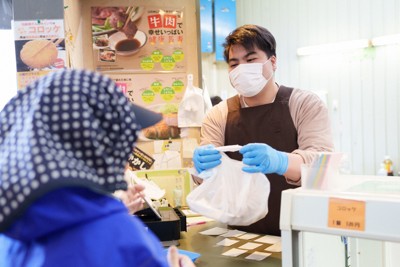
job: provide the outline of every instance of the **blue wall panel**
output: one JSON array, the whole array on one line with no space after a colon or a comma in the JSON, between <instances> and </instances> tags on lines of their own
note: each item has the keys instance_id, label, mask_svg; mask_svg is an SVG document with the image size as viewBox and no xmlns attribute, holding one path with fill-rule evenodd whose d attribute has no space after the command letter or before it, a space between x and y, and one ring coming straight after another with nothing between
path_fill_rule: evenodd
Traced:
<instances>
[{"instance_id":1,"label":"blue wall panel","mask_svg":"<svg viewBox=\"0 0 400 267\"><path fill-rule=\"evenodd\" d=\"M215 42L216 58L217 61L224 61L223 54L223 49L222 45L224 42L227 35L236 28L236 0L214 0L215 24L215 34L216 38Z\"/></svg>"},{"instance_id":2,"label":"blue wall panel","mask_svg":"<svg viewBox=\"0 0 400 267\"><path fill-rule=\"evenodd\" d=\"M214 41L213 18L213 1L211 0L200 0L200 18L201 40L201 52L204 53L210 53L214 52Z\"/></svg>"}]
</instances>

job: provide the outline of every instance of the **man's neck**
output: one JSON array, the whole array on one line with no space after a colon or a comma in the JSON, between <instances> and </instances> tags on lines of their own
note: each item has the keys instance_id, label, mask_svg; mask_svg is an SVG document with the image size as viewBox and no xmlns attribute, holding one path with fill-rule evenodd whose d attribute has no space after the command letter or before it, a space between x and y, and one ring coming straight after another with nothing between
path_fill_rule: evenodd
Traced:
<instances>
[{"instance_id":1,"label":"man's neck","mask_svg":"<svg viewBox=\"0 0 400 267\"><path fill-rule=\"evenodd\" d=\"M262 105L272 103L274 102L276 95L279 89L279 85L274 82L272 84L272 82L268 84L269 86L265 87L260 93L255 96L251 97L245 97L243 96L242 98L246 106L250 107Z\"/></svg>"}]
</instances>

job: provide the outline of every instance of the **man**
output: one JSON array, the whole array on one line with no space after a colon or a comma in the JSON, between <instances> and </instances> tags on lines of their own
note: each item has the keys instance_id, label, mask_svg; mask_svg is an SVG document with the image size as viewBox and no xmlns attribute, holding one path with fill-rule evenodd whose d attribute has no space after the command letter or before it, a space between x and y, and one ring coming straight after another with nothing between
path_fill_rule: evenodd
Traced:
<instances>
[{"instance_id":1,"label":"man","mask_svg":"<svg viewBox=\"0 0 400 267\"><path fill-rule=\"evenodd\" d=\"M238 28L226 37L224 45L224 57L229 66L229 76L232 86L237 90L238 94L222 102L209 111L203 123L201 130L201 146L195 150L193 159L196 170L200 172L215 167L221 163L221 154L212 147L237 144L243 146L239 152L227 152L230 158L243 161L246 166L242 170L251 173L260 172L265 173L270 182L271 188L268 205L269 211L266 217L251 225L237 228L242 230L265 234L280 235L279 221L280 215L281 192L286 189L298 187L301 182L301 164L310 163L318 152L333 151L333 145L327 108L319 98L311 92L287 87L276 83L274 77L274 73L277 68L276 43L274 37L267 29L256 25L245 25ZM201 183L201 179L194 177L195 182Z\"/></svg>"}]
</instances>

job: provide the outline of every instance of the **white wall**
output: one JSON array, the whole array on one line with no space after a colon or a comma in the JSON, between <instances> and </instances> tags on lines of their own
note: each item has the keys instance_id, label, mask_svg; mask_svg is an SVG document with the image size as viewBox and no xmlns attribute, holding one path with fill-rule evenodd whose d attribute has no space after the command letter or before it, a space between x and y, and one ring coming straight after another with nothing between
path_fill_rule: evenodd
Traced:
<instances>
[{"instance_id":1,"label":"white wall","mask_svg":"<svg viewBox=\"0 0 400 267\"><path fill-rule=\"evenodd\" d=\"M269 29L277 40L278 69L275 77L278 83L303 89L318 91L327 91L328 102L334 133L335 149L349 154L353 174L375 174L385 155L390 155L394 163L395 171L399 170L400 160L400 103L400 45L389 46L368 50L359 50L353 53L318 56L297 56L296 51L298 47L380 36L390 34L400 33L400 0L394 0L304 0L300 1L286 0L237 0L237 25L250 23L259 24ZM232 95L235 93L229 83L226 64L221 62L215 62L212 54L203 54L203 74L206 78L210 94Z\"/></svg>"},{"instance_id":2,"label":"white wall","mask_svg":"<svg viewBox=\"0 0 400 267\"><path fill-rule=\"evenodd\" d=\"M0 111L11 97L15 95L17 90L16 77L16 66L15 57L14 42L13 35L11 30L0 30L0 79L1 83L0 88Z\"/></svg>"}]
</instances>

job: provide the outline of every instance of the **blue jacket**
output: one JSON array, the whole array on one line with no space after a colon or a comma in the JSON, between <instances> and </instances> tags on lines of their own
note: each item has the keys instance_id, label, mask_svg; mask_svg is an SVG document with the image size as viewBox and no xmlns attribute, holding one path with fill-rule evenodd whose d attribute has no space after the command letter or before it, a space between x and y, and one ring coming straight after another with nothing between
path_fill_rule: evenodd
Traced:
<instances>
[{"instance_id":1,"label":"blue jacket","mask_svg":"<svg viewBox=\"0 0 400 267\"><path fill-rule=\"evenodd\" d=\"M144 224L136 217L128 214L127 210L121 202L109 196L97 193L89 189L83 188L71 187L56 190L48 193L34 202L18 220L8 229L0 235L0 267L20 267L24 266L34 267L38 266L45 267L63 266L68 267L127 266L147 266L164 267L168 265L163 248L155 235L145 228Z\"/></svg>"}]
</instances>

